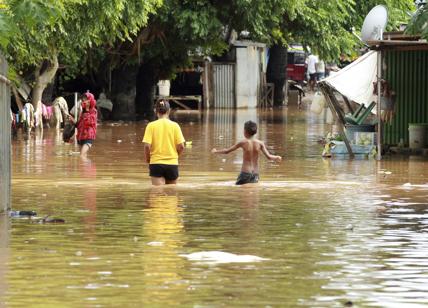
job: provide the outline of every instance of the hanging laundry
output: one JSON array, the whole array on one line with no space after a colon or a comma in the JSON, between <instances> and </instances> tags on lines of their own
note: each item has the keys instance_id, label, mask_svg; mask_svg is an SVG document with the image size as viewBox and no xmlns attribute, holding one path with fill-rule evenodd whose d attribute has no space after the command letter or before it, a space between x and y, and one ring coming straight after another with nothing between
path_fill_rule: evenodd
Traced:
<instances>
[{"instance_id":1,"label":"hanging laundry","mask_svg":"<svg viewBox=\"0 0 428 308\"><path fill-rule=\"evenodd\" d=\"M59 128L63 122L64 122L66 117L69 113L68 109L68 105L66 101L63 97L57 97L54 101L51 107L51 114L52 112L51 121L50 120L51 124L53 127Z\"/></svg>"},{"instance_id":2,"label":"hanging laundry","mask_svg":"<svg viewBox=\"0 0 428 308\"><path fill-rule=\"evenodd\" d=\"M21 113L21 123L23 123L24 127L24 128L29 129L33 128L35 124L35 121L34 116L35 116L34 112L34 108L32 104L30 103L26 103Z\"/></svg>"}]
</instances>

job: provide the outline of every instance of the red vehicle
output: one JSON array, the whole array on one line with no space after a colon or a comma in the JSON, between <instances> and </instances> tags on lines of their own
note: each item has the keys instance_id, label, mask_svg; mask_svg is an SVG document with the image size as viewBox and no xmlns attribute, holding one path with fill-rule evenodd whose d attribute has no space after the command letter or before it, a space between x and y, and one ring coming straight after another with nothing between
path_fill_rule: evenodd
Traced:
<instances>
[{"instance_id":1,"label":"red vehicle","mask_svg":"<svg viewBox=\"0 0 428 308\"><path fill-rule=\"evenodd\" d=\"M301 46L290 46L290 49L288 50L287 75L287 79L295 81L302 85L306 79L306 71L307 67L306 62L306 54Z\"/></svg>"}]
</instances>

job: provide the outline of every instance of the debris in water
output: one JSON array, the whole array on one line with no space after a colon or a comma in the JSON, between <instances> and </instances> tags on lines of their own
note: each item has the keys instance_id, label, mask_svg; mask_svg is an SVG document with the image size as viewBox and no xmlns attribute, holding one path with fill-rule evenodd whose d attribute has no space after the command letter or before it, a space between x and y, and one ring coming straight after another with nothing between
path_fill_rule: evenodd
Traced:
<instances>
[{"instance_id":1,"label":"debris in water","mask_svg":"<svg viewBox=\"0 0 428 308\"><path fill-rule=\"evenodd\" d=\"M185 255L179 255L186 258L191 261L197 261L215 264L228 263L245 263L265 261L270 259L262 258L257 256L251 255L240 255L219 251L201 251L203 252L198 252Z\"/></svg>"},{"instance_id":2,"label":"debris in water","mask_svg":"<svg viewBox=\"0 0 428 308\"><path fill-rule=\"evenodd\" d=\"M376 212L379 213L383 213L387 211L387 207L383 206L380 206L376 208Z\"/></svg>"},{"instance_id":3,"label":"debris in water","mask_svg":"<svg viewBox=\"0 0 428 308\"><path fill-rule=\"evenodd\" d=\"M26 217L37 216L37 213L34 211L30 211L24 210L22 211L10 211L9 213L9 217Z\"/></svg>"},{"instance_id":4,"label":"debris in water","mask_svg":"<svg viewBox=\"0 0 428 308\"><path fill-rule=\"evenodd\" d=\"M41 224L48 223L54 223L52 224L59 223L65 223L65 220L61 218L55 218L47 216L46 217L40 220L39 219L39 223L43 223Z\"/></svg>"},{"instance_id":5,"label":"debris in water","mask_svg":"<svg viewBox=\"0 0 428 308\"><path fill-rule=\"evenodd\" d=\"M154 241L152 242L148 242L147 245L152 246L162 246L164 245L163 242L158 242Z\"/></svg>"},{"instance_id":6,"label":"debris in water","mask_svg":"<svg viewBox=\"0 0 428 308\"><path fill-rule=\"evenodd\" d=\"M345 228L345 230L353 230L354 228L354 226L352 224L348 224Z\"/></svg>"}]
</instances>

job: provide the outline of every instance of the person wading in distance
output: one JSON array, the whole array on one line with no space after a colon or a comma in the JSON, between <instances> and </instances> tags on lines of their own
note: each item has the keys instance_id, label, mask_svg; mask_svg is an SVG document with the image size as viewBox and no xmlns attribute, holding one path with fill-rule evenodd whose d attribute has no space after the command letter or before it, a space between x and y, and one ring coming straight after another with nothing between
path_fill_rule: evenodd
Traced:
<instances>
[{"instance_id":1,"label":"person wading in distance","mask_svg":"<svg viewBox=\"0 0 428 308\"><path fill-rule=\"evenodd\" d=\"M165 100L161 100L156 103L155 110L158 119L148 124L145 131L143 140L145 160L149 165L149 172L151 179L153 185L157 186L167 184L176 184L179 176L178 165L178 158L184 150L184 146L185 140L179 125L169 119L170 107L169 103Z\"/></svg>"}]
</instances>

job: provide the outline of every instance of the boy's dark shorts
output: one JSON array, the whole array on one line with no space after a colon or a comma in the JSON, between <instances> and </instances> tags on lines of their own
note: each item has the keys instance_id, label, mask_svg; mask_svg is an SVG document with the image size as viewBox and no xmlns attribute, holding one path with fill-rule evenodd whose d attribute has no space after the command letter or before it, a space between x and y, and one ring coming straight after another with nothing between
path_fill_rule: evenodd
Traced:
<instances>
[{"instance_id":1,"label":"boy's dark shorts","mask_svg":"<svg viewBox=\"0 0 428 308\"><path fill-rule=\"evenodd\" d=\"M309 77L310 81L317 81L317 73L312 73L314 74L309 74Z\"/></svg>"},{"instance_id":2,"label":"boy's dark shorts","mask_svg":"<svg viewBox=\"0 0 428 308\"><path fill-rule=\"evenodd\" d=\"M178 165L157 164L150 164L149 167L149 171L150 171L149 175L152 177L162 177L166 179L164 180L172 181L176 180L179 176Z\"/></svg>"},{"instance_id":3,"label":"boy's dark shorts","mask_svg":"<svg viewBox=\"0 0 428 308\"><path fill-rule=\"evenodd\" d=\"M255 173L253 173L241 172L238 177L236 183L236 185L241 185L251 183L258 183L259 179L259 174Z\"/></svg>"},{"instance_id":4,"label":"boy's dark shorts","mask_svg":"<svg viewBox=\"0 0 428 308\"><path fill-rule=\"evenodd\" d=\"M90 147L92 146L93 142L93 140L91 139L84 139L82 140L78 140L78 142L77 143L82 146L86 144Z\"/></svg>"}]
</instances>

